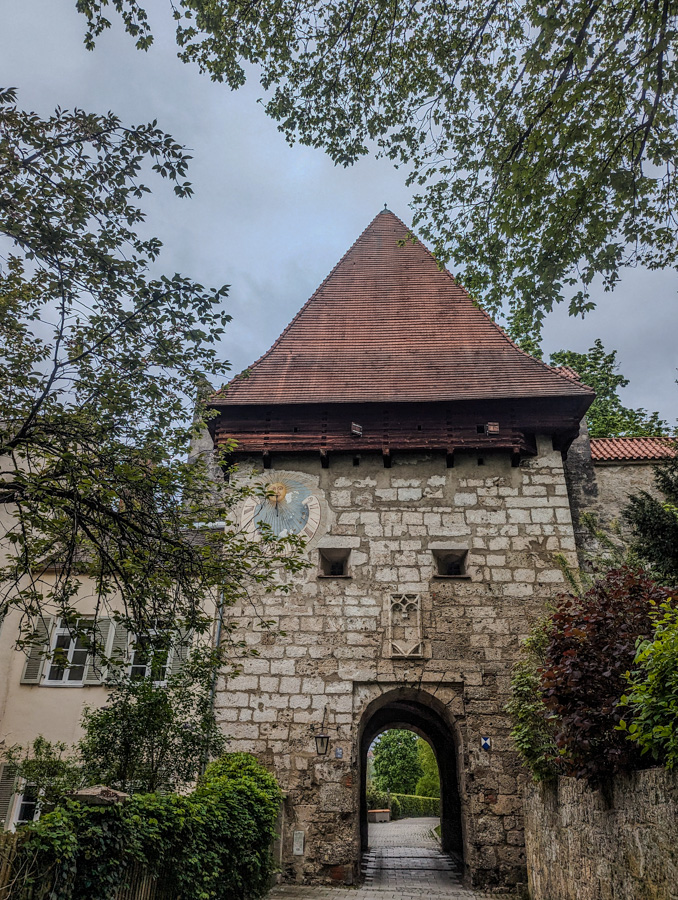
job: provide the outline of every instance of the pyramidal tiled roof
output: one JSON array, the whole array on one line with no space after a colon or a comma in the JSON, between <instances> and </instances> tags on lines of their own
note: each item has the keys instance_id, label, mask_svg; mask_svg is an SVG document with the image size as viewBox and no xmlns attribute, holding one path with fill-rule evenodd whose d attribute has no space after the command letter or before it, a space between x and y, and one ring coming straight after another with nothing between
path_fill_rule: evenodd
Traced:
<instances>
[{"instance_id":1,"label":"pyramidal tiled roof","mask_svg":"<svg viewBox=\"0 0 678 900\"><path fill-rule=\"evenodd\" d=\"M593 398L592 389L520 351L486 313L480 309L419 241L406 240L410 230L396 215L385 209L374 219L269 350L242 376L235 378L214 400L214 405L442 401L489 398L539 398L556 397Z\"/></svg>"}]
</instances>

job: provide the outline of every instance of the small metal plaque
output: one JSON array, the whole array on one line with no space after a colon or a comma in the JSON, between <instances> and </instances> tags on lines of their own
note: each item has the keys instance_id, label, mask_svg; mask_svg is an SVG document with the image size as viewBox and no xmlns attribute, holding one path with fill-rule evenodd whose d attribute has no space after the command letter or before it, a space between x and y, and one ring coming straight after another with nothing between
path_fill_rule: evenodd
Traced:
<instances>
[{"instance_id":1,"label":"small metal plaque","mask_svg":"<svg viewBox=\"0 0 678 900\"><path fill-rule=\"evenodd\" d=\"M343 749L339 747L338 747L336 748L335 749L335 758L340 759L344 758L343 757Z\"/></svg>"},{"instance_id":2,"label":"small metal plaque","mask_svg":"<svg viewBox=\"0 0 678 900\"><path fill-rule=\"evenodd\" d=\"M488 735L488 737L481 737L481 749L488 752L491 748L491 739Z\"/></svg>"},{"instance_id":3,"label":"small metal plaque","mask_svg":"<svg viewBox=\"0 0 678 900\"><path fill-rule=\"evenodd\" d=\"M304 852L304 831L293 831L293 855L298 856L303 856Z\"/></svg>"}]
</instances>

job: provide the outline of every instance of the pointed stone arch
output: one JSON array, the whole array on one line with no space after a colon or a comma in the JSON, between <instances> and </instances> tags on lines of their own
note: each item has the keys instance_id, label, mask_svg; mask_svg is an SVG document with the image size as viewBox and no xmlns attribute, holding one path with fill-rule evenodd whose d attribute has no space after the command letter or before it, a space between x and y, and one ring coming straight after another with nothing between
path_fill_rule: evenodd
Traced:
<instances>
[{"instance_id":1,"label":"pointed stone arch","mask_svg":"<svg viewBox=\"0 0 678 900\"><path fill-rule=\"evenodd\" d=\"M393 728L409 729L427 740L433 748L438 763L441 787L441 834L443 850L457 855L465 863L465 848L467 828L467 815L463 777L463 749L460 731L454 717L444 703L426 690L407 687L397 687L383 693L368 704L361 716L358 733L358 742L360 773L360 835L361 851L366 850L368 839L366 794L367 752L374 738L384 731Z\"/></svg>"}]
</instances>

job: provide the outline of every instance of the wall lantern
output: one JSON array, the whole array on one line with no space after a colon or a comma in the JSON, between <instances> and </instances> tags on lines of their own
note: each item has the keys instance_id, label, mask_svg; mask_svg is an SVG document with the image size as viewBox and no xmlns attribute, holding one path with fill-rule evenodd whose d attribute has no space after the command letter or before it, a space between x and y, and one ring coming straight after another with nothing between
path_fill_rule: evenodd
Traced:
<instances>
[{"instance_id":1,"label":"wall lantern","mask_svg":"<svg viewBox=\"0 0 678 900\"><path fill-rule=\"evenodd\" d=\"M318 755L327 755L329 747L329 736L325 734L319 734L315 735L316 749Z\"/></svg>"},{"instance_id":2,"label":"wall lantern","mask_svg":"<svg viewBox=\"0 0 678 900\"><path fill-rule=\"evenodd\" d=\"M330 736L326 732L326 725L327 707L324 708L322 723L320 727L320 733L314 735L316 746L316 751L318 755L323 756L328 754Z\"/></svg>"}]
</instances>

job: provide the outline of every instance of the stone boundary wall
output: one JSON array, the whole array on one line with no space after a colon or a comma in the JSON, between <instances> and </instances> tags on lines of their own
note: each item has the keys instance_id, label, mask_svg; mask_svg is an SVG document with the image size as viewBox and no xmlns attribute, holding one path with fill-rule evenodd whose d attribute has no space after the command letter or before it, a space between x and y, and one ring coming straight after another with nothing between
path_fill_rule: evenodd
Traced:
<instances>
[{"instance_id":1,"label":"stone boundary wall","mask_svg":"<svg viewBox=\"0 0 678 900\"><path fill-rule=\"evenodd\" d=\"M564 777L548 786L529 784L525 793L525 828L530 900L676 900L678 896L678 774L655 768L618 777L598 790L590 790L583 781Z\"/></svg>"}]
</instances>

